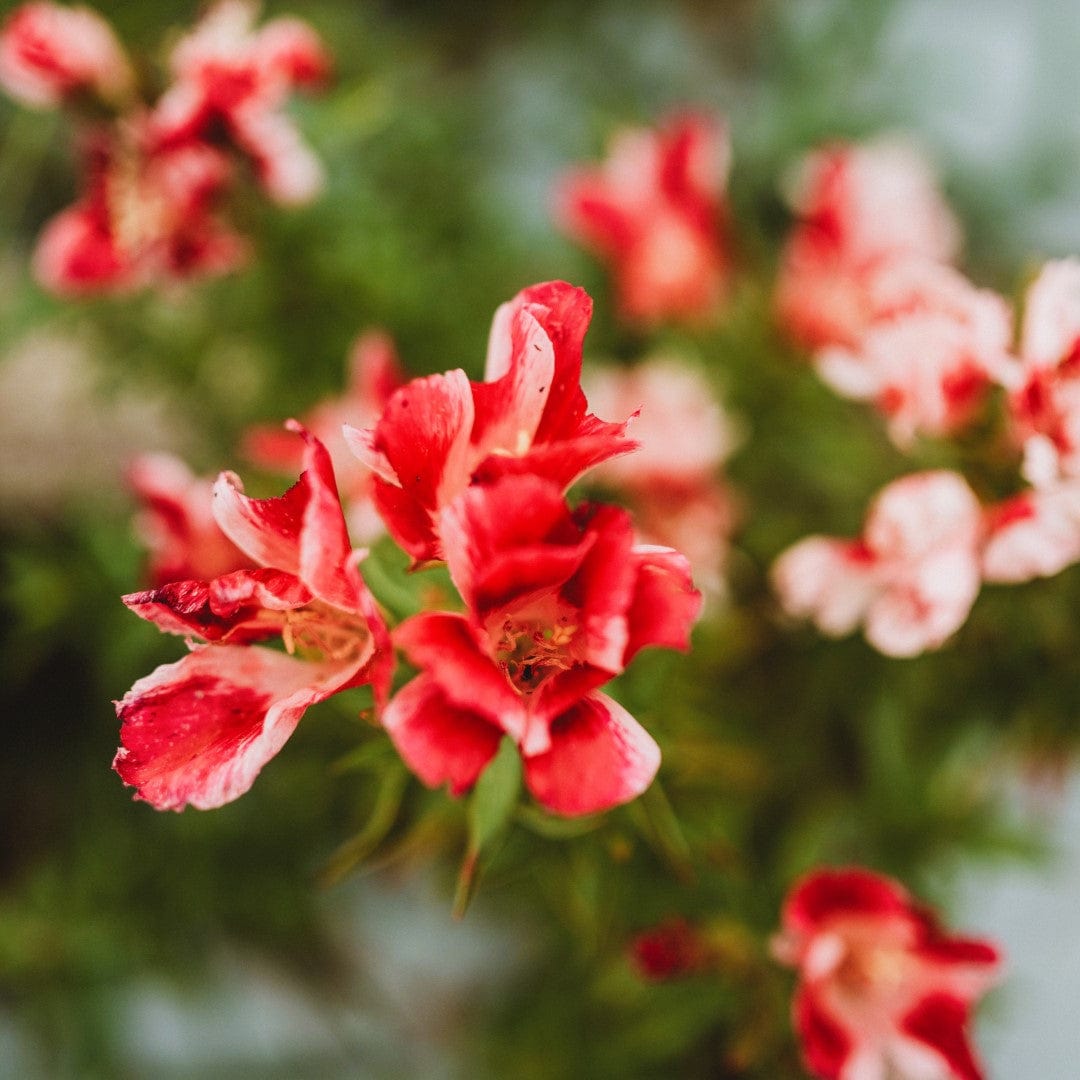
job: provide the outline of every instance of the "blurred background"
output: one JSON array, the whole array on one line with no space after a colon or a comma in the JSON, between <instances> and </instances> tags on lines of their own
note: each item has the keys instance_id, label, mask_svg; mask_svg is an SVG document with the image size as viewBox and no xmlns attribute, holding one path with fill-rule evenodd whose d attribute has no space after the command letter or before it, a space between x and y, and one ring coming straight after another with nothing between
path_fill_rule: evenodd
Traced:
<instances>
[{"instance_id":1,"label":"blurred background","mask_svg":"<svg viewBox=\"0 0 1080 1080\"><path fill-rule=\"evenodd\" d=\"M474 3L307 1L266 7L309 20L336 56L334 84L289 110L326 168L327 190L309 206L287 209L240 197L232 209L255 248L250 266L225 278L116 298L57 300L34 283L28 266L41 224L76 197L78 168L67 118L0 99L0 1075L17 1077L455 1077L800 1076L786 1026L788 984L761 951L788 882L813 861L863 861L898 875L947 907L953 925L1003 941L1011 977L983 1011L978 1033L992 1076L1065 1080L1075 1075L1080 800L1070 776L1080 679L1077 569L1023 588L988 590L955 645L912 662L887 661L858 640L832 642L779 626L764 574L782 547L810 531L853 534L872 492L904 470L959 461L963 450L932 445L901 456L866 409L834 398L772 330L767 295L789 218L779 195L784 172L815 143L905 129L927 148L967 234L963 267L979 283L1014 297L1043 258L1080 251L1080 112L1076 111L1077 5L1046 0L762 0ZM356 719L362 699L329 701L312 712L246 797L215 812L159 813L133 800L109 767L118 739L112 700L180 647L131 615L117 598L140 587L144 567L123 470L137 452L174 450L202 475L233 467L265 494L284 487L246 465L236 449L246 427L299 415L342 389L348 346L362 329L385 327L413 375L461 366L478 379L493 310L525 285L556 277L584 286L597 301L586 356L606 361L671 350L703 369L743 432L726 470L742 504L723 601L716 601L691 658L645 656L616 691L663 745L666 810L624 808L581 835L544 836L516 824L464 921L448 914L463 832L461 807L412 783L357 871L331 883L334 853L373 819L386 762L349 757L372 733ZM611 132L690 104L727 116L734 146L730 190L739 284L728 320L709 334L662 330L649 342L617 325L606 271L554 228L551 185L569 166L598 159ZM715 922L733 952L728 974L651 987L630 970L625 945L634 932L675 912ZM95 4L151 71L199 10L193 2ZM708 856L691 886L680 861L685 837ZM378 549L374 564L401 570L392 551Z\"/></svg>"}]
</instances>

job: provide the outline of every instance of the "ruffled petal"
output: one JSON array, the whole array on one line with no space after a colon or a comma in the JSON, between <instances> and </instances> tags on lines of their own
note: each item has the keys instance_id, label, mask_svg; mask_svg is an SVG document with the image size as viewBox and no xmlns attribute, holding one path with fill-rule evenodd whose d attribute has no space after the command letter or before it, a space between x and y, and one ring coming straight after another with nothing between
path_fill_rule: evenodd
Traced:
<instances>
[{"instance_id":1,"label":"ruffled petal","mask_svg":"<svg viewBox=\"0 0 1080 1080\"><path fill-rule=\"evenodd\" d=\"M484 717L456 705L447 698L440 683L432 675L421 674L396 694L389 703L382 717L383 726L406 764L428 786L433 788L448 783L452 795L460 795L471 787L496 752L503 734L500 728Z\"/></svg>"},{"instance_id":2,"label":"ruffled petal","mask_svg":"<svg viewBox=\"0 0 1080 1080\"><path fill-rule=\"evenodd\" d=\"M112 765L124 781L138 790L136 796L159 809L182 810L186 804L205 810L228 803L248 790L263 766L281 749L306 709L350 684L357 676L357 665L307 663L268 649L212 644L198 649L174 664L164 665L136 683L117 705L122 743Z\"/></svg>"},{"instance_id":3,"label":"ruffled petal","mask_svg":"<svg viewBox=\"0 0 1080 1080\"><path fill-rule=\"evenodd\" d=\"M984 1074L974 1056L967 1035L969 1008L966 1002L946 993L931 993L924 998L899 1022L900 1031L935 1051L948 1067L950 1080L982 1080Z\"/></svg>"},{"instance_id":4,"label":"ruffled petal","mask_svg":"<svg viewBox=\"0 0 1080 1080\"><path fill-rule=\"evenodd\" d=\"M524 779L534 797L550 811L565 816L578 816L602 811L629 801L641 794L652 782L660 763L660 751L654 740L636 720L612 699L597 693L583 699L551 724L551 746L545 753L524 758Z\"/></svg>"},{"instance_id":5,"label":"ruffled petal","mask_svg":"<svg viewBox=\"0 0 1080 1080\"><path fill-rule=\"evenodd\" d=\"M911 901L908 893L898 884L877 874L856 867L831 870L816 870L796 884L786 900L783 911L783 925L787 932L814 932L826 922L838 916L904 916L909 910Z\"/></svg>"},{"instance_id":6,"label":"ruffled petal","mask_svg":"<svg viewBox=\"0 0 1080 1080\"><path fill-rule=\"evenodd\" d=\"M808 1069L816 1076L829 1080L838 1080L854 1049L853 1041L849 1034L820 1006L814 993L803 986L795 995L792 1009L794 1026L800 1037L803 1053Z\"/></svg>"}]
</instances>

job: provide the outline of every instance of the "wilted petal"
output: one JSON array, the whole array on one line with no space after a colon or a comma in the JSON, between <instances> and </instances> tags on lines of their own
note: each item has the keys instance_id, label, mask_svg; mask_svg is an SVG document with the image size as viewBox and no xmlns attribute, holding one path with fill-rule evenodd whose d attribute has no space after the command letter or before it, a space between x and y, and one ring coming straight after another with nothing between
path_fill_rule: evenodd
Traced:
<instances>
[{"instance_id":1,"label":"wilted petal","mask_svg":"<svg viewBox=\"0 0 1080 1080\"><path fill-rule=\"evenodd\" d=\"M179 810L189 804L203 810L222 805L247 792L260 770L281 748L307 708L336 692L357 676L357 665L318 664L302 661L267 649L225 645L202 646L176 663L164 665L136 683L117 705L122 744L112 765L126 783L137 788L137 796L159 809Z\"/></svg>"},{"instance_id":2,"label":"wilted petal","mask_svg":"<svg viewBox=\"0 0 1080 1080\"><path fill-rule=\"evenodd\" d=\"M603 811L636 798L651 784L660 764L660 752L654 740L626 710L605 695L593 693L551 723L551 744L548 752L524 758L524 780L537 800L554 813L566 816L576 816Z\"/></svg>"}]
</instances>

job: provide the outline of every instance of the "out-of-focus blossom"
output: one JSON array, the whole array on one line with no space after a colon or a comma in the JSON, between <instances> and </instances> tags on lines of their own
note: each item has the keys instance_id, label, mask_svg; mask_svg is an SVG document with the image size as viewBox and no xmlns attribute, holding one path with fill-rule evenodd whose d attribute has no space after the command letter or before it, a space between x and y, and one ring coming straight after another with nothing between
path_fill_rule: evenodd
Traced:
<instances>
[{"instance_id":1,"label":"out-of-focus blossom","mask_svg":"<svg viewBox=\"0 0 1080 1080\"><path fill-rule=\"evenodd\" d=\"M982 511L974 494L958 473L933 471L904 476L881 491L870 508L861 538L851 540L812 535L781 554L772 570L773 585L787 614L811 619L825 635L843 636L862 623L867 640L880 652L903 658L939 647L964 623L980 587L980 550Z\"/></svg>"},{"instance_id":2,"label":"out-of-focus blossom","mask_svg":"<svg viewBox=\"0 0 1080 1080\"><path fill-rule=\"evenodd\" d=\"M604 416L633 416L631 430L640 447L636 453L602 463L592 477L618 491L629 502L644 540L674 548L686 555L695 571L695 580L708 592L720 588L723 561L736 516L732 496L718 472L737 441L734 429L705 380L696 369L672 359L653 359L630 369L591 367L583 380L591 406Z\"/></svg>"},{"instance_id":3,"label":"out-of-focus blossom","mask_svg":"<svg viewBox=\"0 0 1080 1080\"><path fill-rule=\"evenodd\" d=\"M367 543L381 535L386 529L373 504L373 473L349 449L343 431L345 425L367 428L377 423L391 396L403 384L403 373L391 338L383 332L370 331L357 338L350 352L348 385L343 396L322 402L301 419L303 426L322 442L330 453L351 534L355 539ZM276 426L260 426L247 431L243 441L243 452L247 458L263 468L284 473L294 472L302 460L305 445L299 437Z\"/></svg>"},{"instance_id":4,"label":"out-of-focus blossom","mask_svg":"<svg viewBox=\"0 0 1080 1080\"><path fill-rule=\"evenodd\" d=\"M868 287L877 271L893 260L914 257L940 262L950 261L959 247L959 227L939 192L932 171L914 147L895 139L885 139L863 145L839 144L811 153L796 172L788 196L798 220L783 253L776 295L777 315L788 334L810 350L830 345L856 347L872 310Z\"/></svg>"},{"instance_id":5,"label":"out-of-focus blossom","mask_svg":"<svg viewBox=\"0 0 1080 1080\"><path fill-rule=\"evenodd\" d=\"M219 0L188 35L179 41L170 56L174 82L157 103L150 126L155 140L164 146L227 138L251 159L258 179L270 196L281 203L302 203L312 198L321 189L323 178L321 166L282 109L292 89L319 85L329 74L330 58L314 31L300 20L289 18L274 19L258 30L253 29L259 6L247 0Z\"/></svg>"},{"instance_id":6,"label":"out-of-focus blossom","mask_svg":"<svg viewBox=\"0 0 1080 1080\"><path fill-rule=\"evenodd\" d=\"M986 537L983 550L983 576L986 581L998 583L1021 583L1040 577L1052 576L1080 560L1080 481L1062 481L1054 486L1025 491L988 510L986 518Z\"/></svg>"},{"instance_id":7,"label":"out-of-focus blossom","mask_svg":"<svg viewBox=\"0 0 1080 1080\"><path fill-rule=\"evenodd\" d=\"M1023 474L1037 487L1053 486L1062 480L1080 479L1080 260L1072 259L1048 262L1027 292L1020 344L1020 368L1008 402L1014 431L1024 450Z\"/></svg>"},{"instance_id":8,"label":"out-of-focus blossom","mask_svg":"<svg viewBox=\"0 0 1080 1080\"><path fill-rule=\"evenodd\" d=\"M245 261L248 244L218 217L214 208L230 178L230 162L222 152L204 144L194 143L150 152L142 116L135 116L115 127L94 129L85 142L85 192L78 202L52 219L41 233L34 256L34 272L43 286L61 295L120 292L154 284L225 273Z\"/></svg>"},{"instance_id":9,"label":"out-of-focus blossom","mask_svg":"<svg viewBox=\"0 0 1080 1080\"><path fill-rule=\"evenodd\" d=\"M377 425L365 430L348 427L345 435L353 452L375 473L374 501L391 535L418 564L443 558L439 513L472 483L489 483L504 475L532 475L546 478L564 489L586 470L637 445L626 436L626 423L605 423L589 413L581 386L582 342L591 316L592 302L584 291L562 282L549 282L525 289L497 310L490 335L484 383L471 383L461 369L413 380L393 393Z\"/></svg>"},{"instance_id":10,"label":"out-of-focus blossom","mask_svg":"<svg viewBox=\"0 0 1080 1080\"><path fill-rule=\"evenodd\" d=\"M320 443L308 434L305 469L298 482L279 498L256 500L244 495L238 477L224 472L214 487L214 513L220 528L257 568L237 571L206 581L181 581L123 598L133 611L165 631L203 640L187 656L138 681L117 705L122 743L113 764L120 777L157 809L213 808L246 792L263 766L280 750L307 708L344 689L370 683L380 704L388 693L392 659L387 631L356 566L361 553L351 551L328 453ZM283 641L285 652L252 646L274 638Z\"/></svg>"},{"instance_id":11,"label":"out-of-focus blossom","mask_svg":"<svg viewBox=\"0 0 1080 1080\"><path fill-rule=\"evenodd\" d=\"M623 130L612 141L609 156L600 167L573 171L564 178L556 194L556 215L562 229L607 261L613 271L619 311L626 320L650 324L665 320L700 321L716 314L727 295L731 265L723 227L726 214L726 186L730 152L726 126L702 115L684 115L671 118L661 128Z\"/></svg>"},{"instance_id":12,"label":"out-of-focus blossom","mask_svg":"<svg viewBox=\"0 0 1080 1080\"><path fill-rule=\"evenodd\" d=\"M890 435L900 446L908 445L917 434L946 435L970 420L992 381L1000 381L1008 370L1012 325L1010 306L995 293L975 288L963 275L948 266L923 259L910 258L889 262L866 283L866 321L856 346L835 345L823 348L815 354L815 364L823 379L842 396L873 402L887 417Z\"/></svg>"},{"instance_id":13,"label":"out-of-focus blossom","mask_svg":"<svg viewBox=\"0 0 1080 1080\"><path fill-rule=\"evenodd\" d=\"M429 787L448 782L454 794L468 790L495 753L502 737L509 734L522 753L525 783L539 802L557 814L572 816L601 811L636 797L651 783L660 762L659 748L635 719L597 689L620 672L642 647L654 645L685 649L702 599L692 586L687 561L671 549L633 545L633 526L626 512L611 506L583 506L571 514L557 483L524 474L466 490L442 514L442 534L449 571L465 602L467 614L432 612L411 617L395 631L395 640L422 673L395 696L384 713L383 724L408 765Z\"/></svg>"},{"instance_id":14,"label":"out-of-focus blossom","mask_svg":"<svg viewBox=\"0 0 1080 1080\"><path fill-rule=\"evenodd\" d=\"M772 941L775 958L797 970L800 980L791 1011L807 1068L823 1080L877 1080L892 1075L916 1080L981 1080L983 1072L970 1044L968 1028L973 1005L999 978L999 949L987 940L952 936L943 931L933 913L917 903L898 882L859 868L814 871L795 885L784 904L781 931Z\"/></svg>"},{"instance_id":15,"label":"out-of-focus blossom","mask_svg":"<svg viewBox=\"0 0 1080 1080\"><path fill-rule=\"evenodd\" d=\"M252 562L222 531L214 516L212 506L213 480L195 476L181 460L170 454L147 454L135 459L128 471L128 484L141 503L136 519L136 530L148 549L147 577L151 586L159 587L171 582L187 580L209 580L239 569L253 567Z\"/></svg>"},{"instance_id":16,"label":"out-of-focus blossom","mask_svg":"<svg viewBox=\"0 0 1080 1080\"><path fill-rule=\"evenodd\" d=\"M96 97L110 105L119 106L132 94L134 87L132 70L123 50L108 24L97 13L86 7L69 7L40 0L22 5L9 14L0 31L0 84L13 96L31 107L53 107L83 97Z\"/></svg>"},{"instance_id":17,"label":"out-of-focus blossom","mask_svg":"<svg viewBox=\"0 0 1080 1080\"><path fill-rule=\"evenodd\" d=\"M709 950L702 933L683 918L677 917L668 920L637 935L630 944L630 954L637 969L643 977L651 981L664 981L699 971L707 965L709 960Z\"/></svg>"}]
</instances>

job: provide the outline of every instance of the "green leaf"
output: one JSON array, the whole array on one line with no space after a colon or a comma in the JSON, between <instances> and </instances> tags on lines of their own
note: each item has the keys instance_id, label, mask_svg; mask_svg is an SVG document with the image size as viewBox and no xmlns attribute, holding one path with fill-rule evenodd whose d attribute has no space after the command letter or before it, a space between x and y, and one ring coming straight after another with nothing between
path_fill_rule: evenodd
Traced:
<instances>
[{"instance_id":1,"label":"green leaf","mask_svg":"<svg viewBox=\"0 0 1080 1080\"><path fill-rule=\"evenodd\" d=\"M479 859L503 833L510 820L519 799L522 775L521 760L517 747L510 738L504 737L498 751L479 778L470 799L467 814L468 844L459 875L453 910L454 916L459 918L464 914L475 891Z\"/></svg>"}]
</instances>

